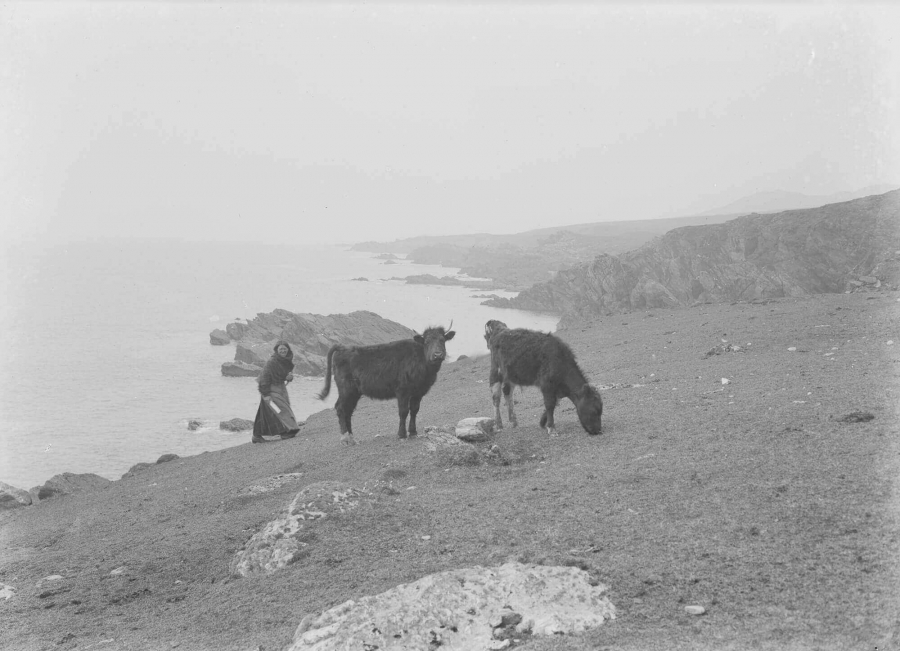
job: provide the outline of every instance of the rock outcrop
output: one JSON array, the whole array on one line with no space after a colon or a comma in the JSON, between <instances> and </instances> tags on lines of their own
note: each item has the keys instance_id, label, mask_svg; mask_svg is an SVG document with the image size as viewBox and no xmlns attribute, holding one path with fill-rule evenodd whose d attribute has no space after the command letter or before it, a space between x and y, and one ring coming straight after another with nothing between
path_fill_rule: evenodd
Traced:
<instances>
[{"instance_id":1,"label":"rock outcrop","mask_svg":"<svg viewBox=\"0 0 900 651\"><path fill-rule=\"evenodd\" d=\"M238 418L234 418L228 421L221 421L218 427L222 430L237 432L252 430L254 426L254 421Z\"/></svg>"},{"instance_id":2,"label":"rock outcrop","mask_svg":"<svg viewBox=\"0 0 900 651\"><path fill-rule=\"evenodd\" d=\"M410 338L416 334L413 330L368 311L357 311L351 313L325 316L278 309L271 313L261 313L245 323L230 323L225 328L230 341L236 342L235 361L222 364L222 374L228 376L257 376L271 355L274 341L285 340L290 344L294 352L295 374L307 376L324 376L327 352L334 344L355 345L368 345Z\"/></svg>"},{"instance_id":3,"label":"rock outcrop","mask_svg":"<svg viewBox=\"0 0 900 651\"><path fill-rule=\"evenodd\" d=\"M110 480L92 473L83 473L79 474L66 472L55 476L48 480L41 486L35 487L30 490L30 494L35 502L42 501L66 494L88 490L96 490L104 488L110 484Z\"/></svg>"},{"instance_id":4,"label":"rock outcrop","mask_svg":"<svg viewBox=\"0 0 900 651\"><path fill-rule=\"evenodd\" d=\"M744 216L722 224L678 228L633 251L619 255L599 255L590 263L558 272L552 280L532 287L511 299L491 299L482 304L562 314L560 328L610 313L642 309L682 306L706 302L752 300L853 290L852 282L867 285L860 277L872 276L876 282L896 288L900 280L900 190L813 209L787 211L777 214Z\"/></svg>"},{"instance_id":5,"label":"rock outcrop","mask_svg":"<svg viewBox=\"0 0 900 651\"><path fill-rule=\"evenodd\" d=\"M545 566L510 562L495 568L474 567L436 573L376 595L348 601L318 615L307 616L300 623L288 651L335 651L339 649L377 649L381 651L438 648L448 651L464 651L507 648L516 639L526 639L532 636L552 636L579 633L616 617L615 607L604 594L607 588L593 580L587 572L578 568Z\"/></svg>"},{"instance_id":6,"label":"rock outcrop","mask_svg":"<svg viewBox=\"0 0 900 651\"><path fill-rule=\"evenodd\" d=\"M32 505L32 495L27 491L15 487L0 481L0 511Z\"/></svg>"},{"instance_id":7,"label":"rock outcrop","mask_svg":"<svg viewBox=\"0 0 900 651\"><path fill-rule=\"evenodd\" d=\"M244 576L261 573L270 574L296 561L304 555L305 549L314 536L311 531L317 521L337 512L345 512L356 508L362 500L372 497L367 492L339 482L323 481L306 487L298 493L281 516L270 522L250 538L242 550L236 553L230 565L230 572L235 575Z\"/></svg>"}]
</instances>

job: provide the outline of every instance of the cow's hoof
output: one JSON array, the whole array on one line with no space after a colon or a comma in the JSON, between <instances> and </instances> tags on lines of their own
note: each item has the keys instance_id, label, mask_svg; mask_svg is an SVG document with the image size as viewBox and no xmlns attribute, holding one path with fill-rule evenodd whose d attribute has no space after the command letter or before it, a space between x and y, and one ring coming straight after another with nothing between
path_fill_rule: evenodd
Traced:
<instances>
[{"instance_id":1,"label":"cow's hoof","mask_svg":"<svg viewBox=\"0 0 900 651\"><path fill-rule=\"evenodd\" d=\"M554 438L558 437L558 433L556 429L554 428L547 428L547 430L549 437Z\"/></svg>"},{"instance_id":2,"label":"cow's hoof","mask_svg":"<svg viewBox=\"0 0 900 651\"><path fill-rule=\"evenodd\" d=\"M417 431L411 431L407 434L410 438L415 437L419 436L418 435Z\"/></svg>"},{"instance_id":3,"label":"cow's hoof","mask_svg":"<svg viewBox=\"0 0 900 651\"><path fill-rule=\"evenodd\" d=\"M342 440L342 444L346 446L352 446L357 445L357 441L351 437L343 437Z\"/></svg>"}]
</instances>

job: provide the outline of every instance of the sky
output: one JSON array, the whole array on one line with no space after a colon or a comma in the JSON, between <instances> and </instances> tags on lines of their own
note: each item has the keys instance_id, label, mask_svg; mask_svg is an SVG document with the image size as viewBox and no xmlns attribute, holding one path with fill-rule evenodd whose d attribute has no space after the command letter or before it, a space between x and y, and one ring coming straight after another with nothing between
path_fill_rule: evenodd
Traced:
<instances>
[{"instance_id":1,"label":"sky","mask_svg":"<svg viewBox=\"0 0 900 651\"><path fill-rule=\"evenodd\" d=\"M780 190L819 195L900 181L900 9L885 3L730 4L454 3L95 2L0 2L0 236L8 242L65 241L119 236L300 243L345 242L475 232L509 233L556 225L683 215L707 210L757 192Z\"/></svg>"}]
</instances>

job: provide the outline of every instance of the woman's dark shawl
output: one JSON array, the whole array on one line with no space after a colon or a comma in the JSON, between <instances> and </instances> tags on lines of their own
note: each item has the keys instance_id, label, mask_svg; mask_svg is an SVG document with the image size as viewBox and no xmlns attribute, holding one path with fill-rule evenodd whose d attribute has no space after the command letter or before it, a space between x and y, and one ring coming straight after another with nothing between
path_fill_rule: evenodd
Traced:
<instances>
[{"instance_id":1,"label":"woman's dark shawl","mask_svg":"<svg viewBox=\"0 0 900 651\"><path fill-rule=\"evenodd\" d=\"M274 347L274 351L257 380L260 394L264 396L269 395L271 383L282 383L286 380L287 376L294 369L293 357L293 353L287 342L279 340ZM277 348L284 344L289 350L287 357L281 357L277 352Z\"/></svg>"}]
</instances>

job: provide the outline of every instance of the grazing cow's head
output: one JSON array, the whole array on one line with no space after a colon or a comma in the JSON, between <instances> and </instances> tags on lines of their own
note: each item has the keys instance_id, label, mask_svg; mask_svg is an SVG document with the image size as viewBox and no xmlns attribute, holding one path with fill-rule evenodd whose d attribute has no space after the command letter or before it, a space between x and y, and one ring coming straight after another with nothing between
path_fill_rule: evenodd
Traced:
<instances>
[{"instance_id":1,"label":"grazing cow's head","mask_svg":"<svg viewBox=\"0 0 900 651\"><path fill-rule=\"evenodd\" d=\"M486 322L485 327L485 332L484 337L490 349L490 340L493 335L499 331L507 329L507 325L501 321L492 319Z\"/></svg>"},{"instance_id":2,"label":"grazing cow's head","mask_svg":"<svg viewBox=\"0 0 900 651\"><path fill-rule=\"evenodd\" d=\"M591 435L597 435L601 433L602 429L602 420L603 404L599 391L589 384L585 384L573 397L579 419L586 432Z\"/></svg>"},{"instance_id":3,"label":"grazing cow's head","mask_svg":"<svg viewBox=\"0 0 900 651\"><path fill-rule=\"evenodd\" d=\"M425 359L427 363L434 363L441 364L446 356L446 351L445 342L451 340L455 335L455 331L449 329L452 325L452 320L450 325L446 331L443 327L430 327L425 330L422 335L416 334L413 339L424 346Z\"/></svg>"}]
</instances>

